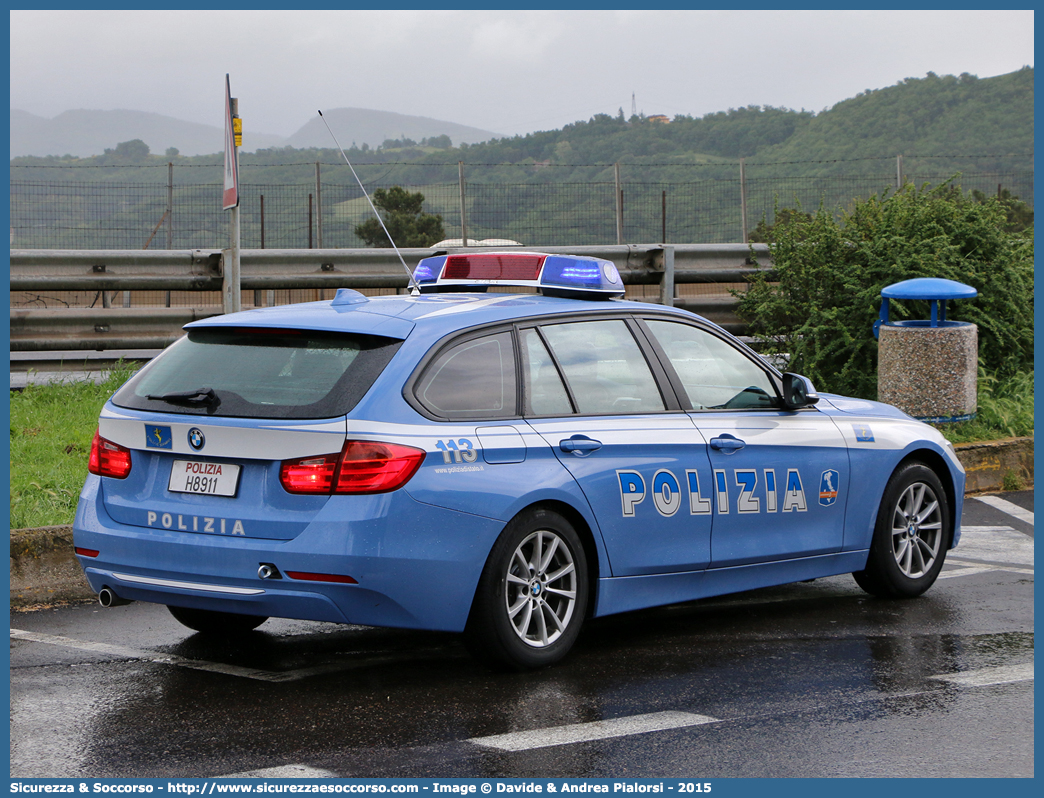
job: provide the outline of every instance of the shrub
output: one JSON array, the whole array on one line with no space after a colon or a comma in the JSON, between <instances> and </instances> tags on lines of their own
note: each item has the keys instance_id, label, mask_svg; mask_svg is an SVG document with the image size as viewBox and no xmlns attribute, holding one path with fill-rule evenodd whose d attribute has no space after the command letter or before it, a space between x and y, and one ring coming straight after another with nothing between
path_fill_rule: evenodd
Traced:
<instances>
[{"instance_id":1,"label":"shrub","mask_svg":"<svg viewBox=\"0 0 1044 798\"><path fill-rule=\"evenodd\" d=\"M759 274L740 297L739 311L767 354L789 354L790 370L805 374L821 389L866 398L877 398L877 344L871 328L879 313L881 288L903 280L920 277L948 278L973 286L980 292L975 299L948 303L948 317L978 324L981 364L999 380L1033 368L1033 233L1006 232L1007 211L994 197L981 202L965 195L952 181L934 188L908 185L896 193L859 201L838 217L821 206L815 214L785 213L773 228L772 257L778 281L770 284ZM891 319L929 318L927 302L891 302Z\"/></svg>"}]
</instances>

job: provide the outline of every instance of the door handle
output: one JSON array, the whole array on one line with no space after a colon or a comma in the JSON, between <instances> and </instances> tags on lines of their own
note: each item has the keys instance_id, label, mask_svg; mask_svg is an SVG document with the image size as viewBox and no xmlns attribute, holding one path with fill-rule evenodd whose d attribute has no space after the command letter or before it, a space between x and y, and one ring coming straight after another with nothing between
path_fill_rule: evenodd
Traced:
<instances>
[{"instance_id":1,"label":"door handle","mask_svg":"<svg viewBox=\"0 0 1044 798\"><path fill-rule=\"evenodd\" d=\"M745 441L739 439L727 433L715 438L710 439L710 446L715 449L721 451L726 454L731 454L745 447Z\"/></svg>"},{"instance_id":2,"label":"door handle","mask_svg":"<svg viewBox=\"0 0 1044 798\"><path fill-rule=\"evenodd\" d=\"M574 435L567 439L561 440L559 445L561 450L567 453L571 453L576 456L583 457L603 447L601 442L582 435Z\"/></svg>"}]
</instances>

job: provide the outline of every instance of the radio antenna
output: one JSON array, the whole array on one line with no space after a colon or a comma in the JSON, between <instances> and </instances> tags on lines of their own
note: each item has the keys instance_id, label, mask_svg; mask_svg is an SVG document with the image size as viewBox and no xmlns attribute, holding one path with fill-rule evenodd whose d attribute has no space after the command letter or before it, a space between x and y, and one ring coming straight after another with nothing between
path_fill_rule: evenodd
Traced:
<instances>
[{"instance_id":1,"label":"radio antenna","mask_svg":"<svg viewBox=\"0 0 1044 798\"><path fill-rule=\"evenodd\" d=\"M321 111L319 109L318 114L322 119L342 156L345 160L380 224L392 245L408 277L408 285L410 289L411 296L420 296L419 284L412 272L408 267L384 222L357 174Z\"/></svg>"}]
</instances>

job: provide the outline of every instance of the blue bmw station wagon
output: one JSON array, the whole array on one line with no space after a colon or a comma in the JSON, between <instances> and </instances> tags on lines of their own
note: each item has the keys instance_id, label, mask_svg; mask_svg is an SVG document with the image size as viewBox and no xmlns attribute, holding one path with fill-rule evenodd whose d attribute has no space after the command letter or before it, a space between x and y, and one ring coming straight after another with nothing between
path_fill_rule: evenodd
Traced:
<instances>
[{"instance_id":1,"label":"blue bmw station wagon","mask_svg":"<svg viewBox=\"0 0 1044 798\"><path fill-rule=\"evenodd\" d=\"M206 634L249 630L274 617L461 632L475 655L503 667L532 668L556 662L571 648L586 618L843 573L874 595L911 598L930 588L959 534L965 474L951 447L937 431L884 404L817 393L805 377L780 372L723 329L682 309L622 300L623 284L612 262L576 256L484 252L427 257L414 272L421 294L369 298L345 288L331 301L252 310L190 323L184 336L130 379L104 406L74 524L74 551L104 606L138 600L165 604L181 623ZM529 293L488 292L495 285L527 286Z\"/></svg>"}]
</instances>

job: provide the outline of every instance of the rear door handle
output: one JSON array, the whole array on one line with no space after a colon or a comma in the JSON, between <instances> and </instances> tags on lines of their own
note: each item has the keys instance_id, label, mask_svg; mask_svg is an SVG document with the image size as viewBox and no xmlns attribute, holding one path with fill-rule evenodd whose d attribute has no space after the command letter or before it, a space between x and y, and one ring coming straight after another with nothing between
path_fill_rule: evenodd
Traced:
<instances>
[{"instance_id":1,"label":"rear door handle","mask_svg":"<svg viewBox=\"0 0 1044 798\"><path fill-rule=\"evenodd\" d=\"M561 440L559 446L563 452L570 453L581 457L586 456L602 447L602 442L581 435L574 435L567 439Z\"/></svg>"},{"instance_id":2,"label":"rear door handle","mask_svg":"<svg viewBox=\"0 0 1044 798\"><path fill-rule=\"evenodd\" d=\"M745 447L745 441L739 439L727 433L715 438L710 439L710 446L715 449L721 451L726 454L730 454Z\"/></svg>"}]
</instances>

